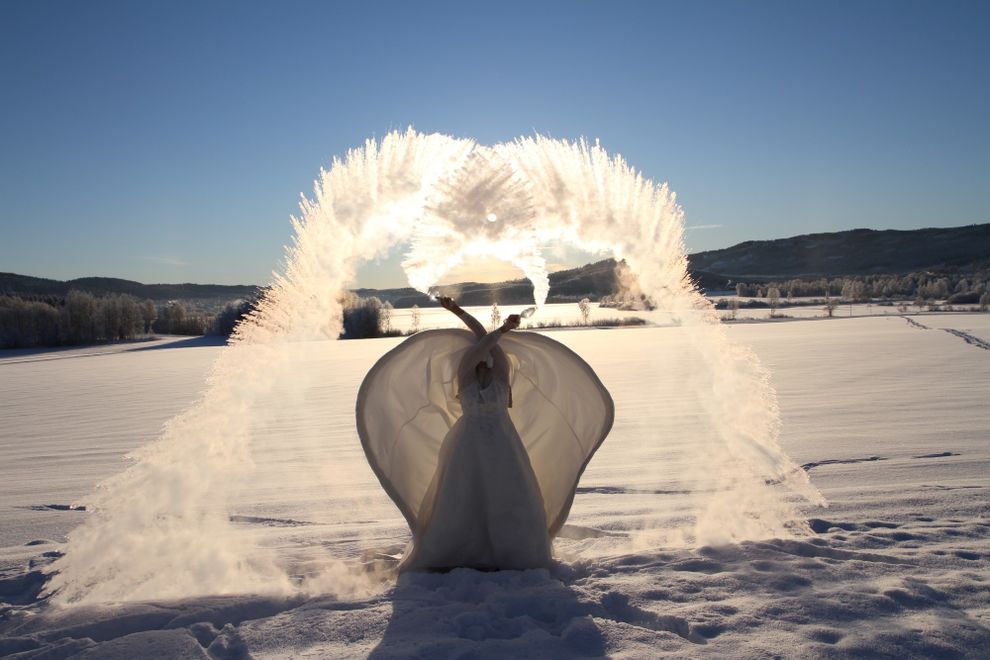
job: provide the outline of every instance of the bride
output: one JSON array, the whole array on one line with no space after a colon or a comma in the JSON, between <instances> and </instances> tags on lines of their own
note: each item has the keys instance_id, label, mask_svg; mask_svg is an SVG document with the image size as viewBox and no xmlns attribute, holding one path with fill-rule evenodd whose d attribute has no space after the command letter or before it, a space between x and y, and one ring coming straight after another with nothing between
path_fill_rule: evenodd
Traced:
<instances>
[{"instance_id":1,"label":"bride","mask_svg":"<svg viewBox=\"0 0 990 660\"><path fill-rule=\"evenodd\" d=\"M413 536L399 570L444 570L456 567L483 569L521 569L549 566L552 540L566 519L580 475L611 427L614 411L611 398L591 368L568 348L540 334L511 332L519 326L519 315L513 315L499 328L487 334L480 322L446 297L439 302L463 321L471 331L437 330L417 333L381 358L366 376L357 399L357 427L368 460L384 488L406 518Z\"/></svg>"}]
</instances>

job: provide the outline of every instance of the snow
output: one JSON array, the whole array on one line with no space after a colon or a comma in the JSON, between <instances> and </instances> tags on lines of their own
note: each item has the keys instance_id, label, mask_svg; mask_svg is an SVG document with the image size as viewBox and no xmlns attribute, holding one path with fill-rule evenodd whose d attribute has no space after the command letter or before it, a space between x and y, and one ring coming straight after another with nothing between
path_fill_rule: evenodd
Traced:
<instances>
[{"instance_id":1,"label":"snow","mask_svg":"<svg viewBox=\"0 0 990 660\"><path fill-rule=\"evenodd\" d=\"M522 320L522 329L535 329L540 323L547 324L558 323L568 325L576 325L582 322L581 314L577 303L560 303L547 305L535 312L531 318ZM592 303L589 308L589 318L591 322L609 319L637 317L656 323L669 322L668 315L659 312L633 311L599 307L597 303ZM439 307L425 307L419 309L420 322L419 330L450 327L450 313ZM412 328L412 307L391 310L392 328L406 332ZM492 306L469 306L464 308L486 326L491 326ZM500 318L503 322L510 314L519 314L533 305L527 304L519 305L499 305Z\"/></svg>"},{"instance_id":2,"label":"snow","mask_svg":"<svg viewBox=\"0 0 990 660\"><path fill-rule=\"evenodd\" d=\"M316 375L302 397L266 399L255 437L253 478L229 505L233 526L251 538L259 553L285 564L310 590L286 595L222 595L57 608L41 597L41 568L61 549L65 534L90 513L67 506L84 503L96 483L122 469L124 454L159 436L162 424L196 400L220 347L187 340L64 351L0 353L0 638L0 654L96 657L466 657L847 656L986 657L990 652L990 519L988 515L990 351L966 337L990 341L990 314L941 314L898 316L729 324L729 338L752 347L772 373L782 415L781 444L829 500L829 508L803 506L810 534L719 544L716 516L702 508L718 502L718 475L705 475L698 435L705 432L706 403L689 394L693 365L682 330L676 327L558 330L551 334L591 362L616 401L616 426L583 477L568 524L554 547L560 562L550 571L392 575L388 570L409 536L401 517L382 492L364 459L352 424L356 391L369 366L400 339L308 343L299 347L299 369Z\"/></svg>"},{"instance_id":3,"label":"snow","mask_svg":"<svg viewBox=\"0 0 990 660\"><path fill-rule=\"evenodd\" d=\"M97 483L122 469L121 458L125 453L156 438L164 422L189 405L205 385L204 376L219 351L216 340L173 337L156 341L61 350L3 350L0 354L0 459L0 570L36 554L39 547L24 545L33 541L58 539L79 522L80 512L44 509L47 505L70 505L89 493Z\"/></svg>"}]
</instances>

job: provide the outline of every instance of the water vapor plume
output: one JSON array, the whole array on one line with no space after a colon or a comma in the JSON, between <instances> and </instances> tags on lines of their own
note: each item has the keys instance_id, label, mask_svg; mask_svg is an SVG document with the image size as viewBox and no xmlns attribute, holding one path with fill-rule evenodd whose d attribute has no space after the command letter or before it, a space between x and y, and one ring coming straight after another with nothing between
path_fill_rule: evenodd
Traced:
<instances>
[{"instance_id":1,"label":"water vapor plume","mask_svg":"<svg viewBox=\"0 0 990 660\"><path fill-rule=\"evenodd\" d=\"M666 184L657 185L599 145L533 137L491 146L437 134L425 135L409 130L366 142L320 173L311 199L303 197L284 269L255 311L239 325L230 345L221 352L200 402L168 424L159 442L137 453L130 469L105 483L87 503L96 513L70 534L66 555L55 563L51 586L61 604L238 592L291 593L308 587L290 579L276 556L255 551L247 537L228 522L226 502L251 478L253 455L266 440L255 433L262 421L256 403L266 396L290 396L317 374L301 375L290 357L299 341L337 337L342 327L341 293L353 282L358 264L384 254L394 244L409 244L403 264L410 285L427 294L453 266L478 255L492 255L518 266L534 284L534 304L543 306L550 288L543 246L563 242L625 260L644 294L687 329L697 366L696 393L708 415L707 432L697 440L698 458L712 465L694 474L700 493L717 482L719 494L701 503L688 537L702 543L793 533L801 515L778 485L810 502L824 503L819 493L779 446L777 402L766 372L751 353L729 342L712 307L689 279L683 241L683 212ZM355 591L361 586L334 579L335 589ZM331 563L327 574L340 575L340 563ZM663 429L657 429L656 443L663 443Z\"/></svg>"}]
</instances>

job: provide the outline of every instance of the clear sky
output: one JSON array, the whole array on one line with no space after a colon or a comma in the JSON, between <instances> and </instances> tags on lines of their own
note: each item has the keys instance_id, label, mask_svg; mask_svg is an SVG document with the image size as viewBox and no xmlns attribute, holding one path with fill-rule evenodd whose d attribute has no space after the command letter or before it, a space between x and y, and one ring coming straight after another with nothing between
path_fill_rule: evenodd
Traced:
<instances>
[{"instance_id":1,"label":"clear sky","mask_svg":"<svg viewBox=\"0 0 990 660\"><path fill-rule=\"evenodd\" d=\"M528 2L183 2L2 0L0 9L0 270L61 279L100 274L151 282L266 283L281 261L300 193L309 194L320 167L366 138L411 125L423 132L443 132L488 144L538 132L560 138L594 137L656 181L669 181L686 210L688 247L693 251L727 246L741 241L861 227L897 229L990 222L990 2L832 1ZM404 285L393 260L364 268L360 283L373 286Z\"/></svg>"}]
</instances>

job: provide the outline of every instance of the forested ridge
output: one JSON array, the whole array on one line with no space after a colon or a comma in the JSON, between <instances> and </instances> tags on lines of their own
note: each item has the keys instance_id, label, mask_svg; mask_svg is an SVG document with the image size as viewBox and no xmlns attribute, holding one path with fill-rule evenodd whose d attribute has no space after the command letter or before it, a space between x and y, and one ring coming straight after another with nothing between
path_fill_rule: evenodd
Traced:
<instances>
[{"instance_id":1,"label":"forested ridge","mask_svg":"<svg viewBox=\"0 0 990 660\"><path fill-rule=\"evenodd\" d=\"M816 297L854 301L912 301L920 306L938 302L953 305L978 304L985 309L990 281L990 227L989 223L962 227L909 230L853 230L762 241L747 241L728 248L689 254L689 272L699 288L711 293L734 293L741 297L786 299ZM130 339L151 333L229 335L236 322L264 292L255 285L145 284L117 278L89 277L63 281L0 272L0 347L55 346ZM550 274L549 303L599 301L605 306L636 308L651 306L638 290L636 277L623 262L607 259ZM384 309L435 306L437 302L409 287L390 289L359 289L343 294L349 313L344 336L370 336L360 328L373 322ZM463 305L522 304L532 301L533 287L527 279L491 283L468 282L440 287L444 294L454 296Z\"/></svg>"}]
</instances>

